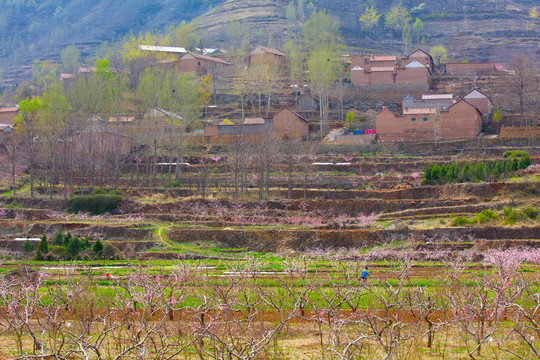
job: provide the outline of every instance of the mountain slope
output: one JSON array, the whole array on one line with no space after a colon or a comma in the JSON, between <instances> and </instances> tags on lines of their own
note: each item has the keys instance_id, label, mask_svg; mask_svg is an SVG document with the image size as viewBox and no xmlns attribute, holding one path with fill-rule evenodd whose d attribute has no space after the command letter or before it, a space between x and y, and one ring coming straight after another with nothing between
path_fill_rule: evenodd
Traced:
<instances>
[{"instance_id":1,"label":"mountain slope","mask_svg":"<svg viewBox=\"0 0 540 360\"><path fill-rule=\"evenodd\" d=\"M526 27L530 24L529 11L532 4L529 0L516 1L506 0L448 0L444 2L437 0L405 0L401 2L410 10L413 20L417 17L423 21L426 39L424 44L411 44L410 49L420 45L428 48L433 45L442 44L447 47L451 56L457 60L491 60L507 64L515 55L523 53L530 57L533 62L540 63L540 52L538 45L540 38L538 30L527 31ZM249 26L252 43L265 43L271 36L277 47L282 47L292 33L301 33L301 22L291 24L285 17L286 7L290 0L227 0L227 1L198 18L198 23L206 34L207 40L225 43L230 42L226 29L227 23L233 18ZM367 5L367 0L313 0L316 9L325 9L332 19L340 23L341 30L347 44L353 51L375 50L380 52L401 53L405 52L401 39L382 29L375 34L363 34L358 20ZM385 13L391 7L393 0L379 0L375 2L380 12Z\"/></svg>"},{"instance_id":2,"label":"mountain slope","mask_svg":"<svg viewBox=\"0 0 540 360\"><path fill-rule=\"evenodd\" d=\"M176 25L181 21L196 18L204 36L203 46L231 46L230 23L235 20L245 28L249 28L251 44L267 44L270 38L276 47L281 48L293 34L301 34L302 20L298 20L292 23L285 18L286 7L291 0L124 0L120 1L98 0L0 0L0 76L4 69L4 85L29 77L29 66L34 59L59 61L59 52L68 45L74 44L81 50L83 57L93 55L100 42L117 40L126 34L155 29L162 30L169 25ZM367 5L368 0L312 0L315 9L324 9L340 26L347 45L354 52L372 51L384 53L400 54L420 45L425 48L439 44L446 46L454 60L490 60L507 64L515 55L524 53L539 65L540 21L529 32L525 29L531 22L528 13L535 1L529 0L406 0L401 1L410 10L413 20L417 17L423 20L426 39L424 44L412 44L407 50L400 41L382 27L375 33L366 34L361 31L358 19ZM374 0L381 13L386 13L394 0Z\"/></svg>"},{"instance_id":3,"label":"mountain slope","mask_svg":"<svg viewBox=\"0 0 540 360\"><path fill-rule=\"evenodd\" d=\"M202 14L213 6L220 4L224 0L123 0L119 1L101 0L0 0L0 61L0 67L4 64L4 68L30 64L33 59L58 59L59 52L67 45L74 44L81 50L83 56L93 55L96 48L102 41L113 41L130 32L136 34L142 31L164 28L169 25L175 25L184 20L188 21Z\"/></svg>"}]
</instances>

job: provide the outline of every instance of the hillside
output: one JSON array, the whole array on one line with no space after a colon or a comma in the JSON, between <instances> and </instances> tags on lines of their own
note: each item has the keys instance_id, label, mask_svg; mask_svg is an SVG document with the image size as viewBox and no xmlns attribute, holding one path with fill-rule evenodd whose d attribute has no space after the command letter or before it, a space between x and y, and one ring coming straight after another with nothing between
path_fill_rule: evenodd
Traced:
<instances>
[{"instance_id":1,"label":"hillside","mask_svg":"<svg viewBox=\"0 0 540 360\"><path fill-rule=\"evenodd\" d=\"M20 75L20 66L28 66L35 59L58 59L59 52L68 45L73 44L80 49L83 57L94 55L96 49L101 42L114 41L131 32L136 34L142 31L158 29L162 30L169 25L176 25L183 20L189 21L222 2L222 0L134 0L114 1L98 0L94 1L80 0L0 0L0 76L4 68L4 78Z\"/></svg>"},{"instance_id":2,"label":"hillside","mask_svg":"<svg viewBox=\"0 0 540 360\"><path fill-rule=\"evenodd\" d=\"M456 60L492 60L497 62L508 63L517 53L524 53L537 63L540 63L540 53L538 49L539 33L536 28L528 32L526 28L530 20L528 14L533 2L528 0L518 1L462 1L450 0L445 2L435 1L406 0L402 3L410 10L413 20L418 17L423 21L426 47L438 44L445 45ZM207 12L197 20L204 31L208 40L225 43L230 40L226 35L226 26L232 18L249 26L251 43L266 43L271 37L278 47L283 46L291 34L301 32L301 20L291 24L285 17L286 7L290 0L227 0L221 5ZM329 0L313 0L316 9L325 9L332 18L340 23L341 30L347 44L354 51L375 51L395 53L405 52L400 38L395 38L390 32L382 31L368 35L361 32L359 19L367 5L367 1ZM386 13L392 4L392 0L380 0L375 2L382 13Z\"/></svg>"},{"instance_id":3,"label":"hillside","mask_svg":"<svg viewBox=\"0 0 540 360\"><path fill-rule=\"evenodd\" d=\"M93 56L100 43L114 41L131 32L135 34L148 30L162 31L168 26L196 18L204 36L204 46L230 46L232 42L229 23L236 19L244 32L249 31L251 44L267 44L270 38L277 48L281 48L293 34L301 34L301 27L307 16L292 22L286 19L286 8L291 0L154 0L150 1L136 0L116 1L54 0L0 0L0 7L3 11L0 15L0 81L3 73L3 84L12 84L30 76L30 65L34 59L59 61L59 52L68 45L73 44L80 49L83 57ZM448 0L443 3L433 0L404 0L403 4L409 9L413 20L418 17L423 21L425 41L423 48L442 43L448 48L450 57L456 60L490 60L507 64L516 54L525 53L533 62L540 63L539 36L539 24L526 30L531 23L528 12L535 2L531 0ZM346 43L353 52L373 51L399 54L406 52L400 37L396 37L381 26L374 33L362 33L358 19L367 5L367 0L313 0L314 9L324 9L339 24ZM379 0L375 3L381 13L386 13L392 4L392 0ZM307 4L306 15L310 10ZM420 45L412 44L410 48Z\"/></svg>"}]
</instances>

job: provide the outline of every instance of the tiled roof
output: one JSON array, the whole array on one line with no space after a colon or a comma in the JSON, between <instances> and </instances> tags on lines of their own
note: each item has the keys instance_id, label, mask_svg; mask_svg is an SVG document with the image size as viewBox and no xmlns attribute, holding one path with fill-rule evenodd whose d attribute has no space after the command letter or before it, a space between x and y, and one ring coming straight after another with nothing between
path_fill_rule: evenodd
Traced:
<instances>
[{"instance_id":1,"label":"tiled roof","mask_svg":"<svg viewBox=\"0 0 540 360\"><path fill-rule=\"evenodd\" d=\"M394 71L394 67L372 67L371 70L373 72L379 72Z\"/></svg>"},{"instance_id":2,"label":"tiled roof","mask_svg":"<svg viewBox=\"0 0 540 360\"><path fill-rule=\"evenodd\" d=\"M431 114L436 113L436 109L434 108L406 108L403 110L403 114L405 115L424 114Z\"/></svg>"},{"instance_id":3,"label":"tiled roof","mask_svg":"<svg viewBox=\"0 0 540 360\"><path fill-rule=\"evenodd\" d=\"M244 124L265 124L265 120L262 118L245 118L244 120Z\"/></svg>"},{"instance_id":4,"label":"tiled roof","mask_svg":"<svg viewBox=\"0 0 540 360\"><path fill-rule=\"evenodd\" d=\"M370 57L371 61L396 61L396 56L372 56Z\"/></svg>"},{"instance_id":5,"label":"tiled roof","mask_svg":"<svg viewBox=\"0 0 540 360\"><path fill-rule=\"evenodd\" d=\"M438 99L453 99L453 94L423 94L422 97L423 100Z\"/></svg>"},{"instance_id":6,"label":"tiled roof","mask_svg":"<svg viewBox=\"0 0 540 360\"><path fill-rule=\"evenodd\" d=\"M211 61L221 63L226 65L230 65L231 64L222 59L201 54L188 52L189 53L183 56L190 55L198 59ZM183 58L182 56L182 58L181 61Z\"/></svg>"},{"instance_id":7,"label":"tiled roof","mask_svg":"<svg viewBox=\"0 0 540 360\"><path fill-rule=\"evenodd\" d=\"M0 112L10 112L17 111L18 109L18 107L16 106L14 107L8 107L0 108Z\"/></svg>"},{"instance_id":8,"label":"tiled roof","mask_svg":"<svg viewBox=\"0 0 540 360\"><path fill-rule=\"evenodd\" d=\"M276 49L271 48L262 46L261 47L260 45L255 48L260 48L264 51L270 53L282 56L285 56L285 54Z\"/></svg>"}]
</instances>

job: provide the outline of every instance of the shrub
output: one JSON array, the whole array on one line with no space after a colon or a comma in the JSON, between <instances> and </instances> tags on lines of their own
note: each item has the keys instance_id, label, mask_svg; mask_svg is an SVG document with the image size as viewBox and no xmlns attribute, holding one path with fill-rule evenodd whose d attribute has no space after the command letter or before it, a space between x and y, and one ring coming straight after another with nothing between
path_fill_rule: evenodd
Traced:
<instances>
[{"instance_id":1,"label":"shrub","mask_svg":"<svg viewBox=\"0 0 540 360\"><path fill-rule=\"evenodd\" d=\"M527 152L520 150L510 150L512 151L507 151L503 153L503 158L513 159L514 158L518 158L529 157L529 155Z\"/></svg>"},{"instance_id":2,"label":"shrub","mask_svg":"<svg viewBox=\"0 0 540 360\"><path fill-rule=\"evenodd\" d=\"M31 253L35 250L35 246L34 245L30 240L26 240L23 244L22 247L22 251L27 255Z\"/></svg>"},{"instance_id":3,"label":"shrub","mask_svg":"<svg viewBox=\"0 0 540 360\"><path fill-rule=\"evenodd\" d=\"M56 260L68 260L71 258L69 253L65 246L58 246L52 245L50 248L51 253L53 254L53 258Z\"/></svg>"},{"instance_id":4,"label":"shrub","mask_svg":"<svg viewBox=\"0 0 540 360\"><path fill-rule=\"evenodd\" d=\"M511 207L507 208L503 209L505 219L504 220L503 224L506 225L512 225L518 222L527 220L529 218L524 213L516 210Z\"/></svg>"},{"instance_id":5,"label":"shrub","mask_svg":"<svg viewBox=\"0 0 540 360\"><path fill-rule=\"evenodd\" d=\"M170 181L165 184L165 188L177 188L181 187L180 183L179 183L176 181Z\"/></svg>"},{"instance_id":6,"label":"shrub","mask_svg":"<svg viewBox=\"0 0 540 360\"><path fill-rule=\"evenodd\" d=\"M106 190L101 188L97 188L92 191L90 195L103 195L107 194L107 191Z\"/></svg>"},{"instance_id":7,"label":"shrub","mask_svg":"<svg viewBox=\"0 0 540 360\"><path fill-rule=\"evenodd\" d=\"M535 219L539 218L540 211L539 210L532 207L527 207L522 210L522 211L527 217L531 219Z\"/></svg>"},{"instance_id":8,"label":"shrub","mask_svg":"<svg viewBox=\"0 0 540 360\"><path fill-rule=\"evenodd\" d=\"M102 214L107 212L111 213L116 210L121 200L121 196L115 195L89 195L87 196L78 196L74 197L69 200L69 210L73 212L88 212L92 214Z\"/></svg>"},{"instance_id":9,"label":"shrub","mask_svg":"<svg viewBox=\"0 0 540 360\"><path fill-rule=\"evenodd\" d=\"M111 260L117 259L121 259L122 257L120 250L116 247L108 243L103 244L103 249L102 253L101 258Z\"/></svg>"},{"instance_id":10,"label":"shrub","mask_svg":"<svg viewBox=\"0 0 540 360\"><path fill-rule=\"evenodd\" d=\"M455 226L453 227L460 226L467 226L472 224L472 222L467 218L463 216L459 216L459 217L454 218L451 223L451 226Z\"/></svg>"},{"instance_id":11,"label":"shrub","mask_svg":"<svg viewBox=\"0 0 540 360\"><path fill-rule=\"evenodd\" d=\"M496 221L500 219L497 213L489 209L486 209L481 212L475 216L474 220L478 223L481 224L489 222Z\"/></svg>"}]
</instances>

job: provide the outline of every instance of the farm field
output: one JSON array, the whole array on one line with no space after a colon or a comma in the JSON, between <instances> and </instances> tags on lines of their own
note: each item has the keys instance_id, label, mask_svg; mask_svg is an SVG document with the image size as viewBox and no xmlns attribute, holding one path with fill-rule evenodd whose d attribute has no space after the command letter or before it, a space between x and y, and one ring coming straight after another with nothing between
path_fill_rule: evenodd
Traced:
<instances>
[{"instance_id":1,"label":"farm field","mask_svg":"<svg viewBox=\"0 0 540 360\"><path fill-rule=\"evenodd\" d=\"M135 175L126 168L118 189L110 189L106 183L70 188L69 200L64 200L64 186L40 189L33 199L23 176L19 179L16 198L7 187L0 199L0 276L0 338L3 345L0 358L123 359L380 359L487 359L536 358L540 339L538 286L540 258L539 184L538 155L535 148L529 150L531 166L496 174L494 162L505 161L500 151L491 151L480 157L470 154L421 157L362 154L353 156L319 155L317 159L297 159L294 164L276 161L268 172L248 167L239 169L223 155L184 168L180 176L171 181L165 168L153 186L145 186L145 174ZM473 179L458 182L432 172L432 164L465 168L474 163ZM73 198L120 200L112 212L95 213L74 207L85 205ZM365 282L360 276L366 265L370 274Z\"/></svg>"}]
</instances>

